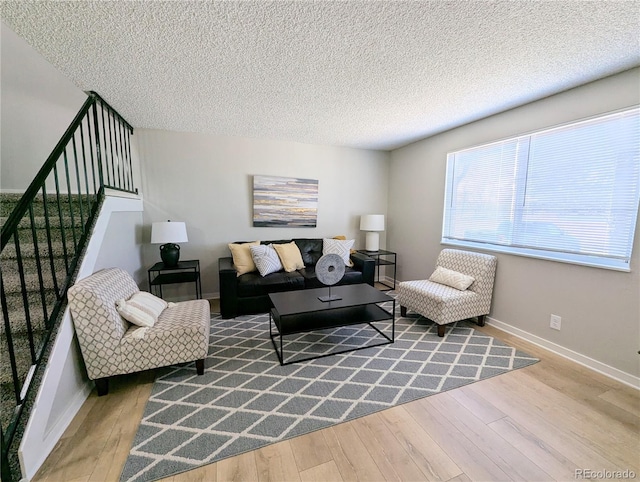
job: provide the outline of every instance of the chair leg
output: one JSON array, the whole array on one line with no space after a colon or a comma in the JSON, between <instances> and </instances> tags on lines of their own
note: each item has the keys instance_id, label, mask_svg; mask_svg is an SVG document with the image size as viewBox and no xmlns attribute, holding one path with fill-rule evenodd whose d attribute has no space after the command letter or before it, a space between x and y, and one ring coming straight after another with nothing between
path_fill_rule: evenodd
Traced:
<instances>
[{"instance_id":1,"label":"chair leg","mask_svg":"<svg viewBox=\"0 0 640 482\"><path fill-rule=\"evenodd\" d=\"M204 359L199 359L195 361L196 369L198 375L203 375L204 373Z\"/></svg>"},{"instance_id":2,"label":"chair leg","mask_svg":"<svg viewBox=\"0 0 640 482\"><path fill-rule=\"evenodd\" d=\"M402 317L406 317L407 315L407 307L401 305L400 308L400 312Z\"/></svg>"},{"instance_id":3,"label":"chair leg","mask_svg":"<svg viewBox=\"0 0 640 482\"><path fill-rule=\"evenodd\" d=\"M98 396L103 396L108 394L108 377L104 377L106 378L101 378L94 380L96 387Z\"/></svg>"},{"instance_id":4,"label":"chair leg","mask_svg":"<svg viewBox=\"0 0 640 482\"><path fill-rule=\"evenodd\" d=\"M481 315L477 317L477 325L481 327L485 326L485 316L487 315Z\"/></svg>"},{"instance_id":5,"label":"chair leg","mask_svg":"<svg viewBox=\"0 0 640 482\"><path fill-rule=\"evenodd\" d=\"M438 337L444 337L445 331L445 325L438 325L437 331Z\"/></svg>"}]
</instances>

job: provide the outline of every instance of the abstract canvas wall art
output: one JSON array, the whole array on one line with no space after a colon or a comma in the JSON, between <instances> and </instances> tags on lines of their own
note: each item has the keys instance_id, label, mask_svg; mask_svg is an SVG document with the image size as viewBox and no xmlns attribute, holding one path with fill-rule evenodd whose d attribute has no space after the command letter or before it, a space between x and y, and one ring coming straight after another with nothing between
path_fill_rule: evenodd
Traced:
<instances>
[{"instance_id":1,"label":"abstract canvas wall art","mask_svg":"<svg viewBox=\"0 0 640 482\"><path fill-rule=\"evenodd\" d=\"M253 227L316 227L317 219L318 189L318 180L269 176L253 175Z\"/></svg>"}]
</instances>

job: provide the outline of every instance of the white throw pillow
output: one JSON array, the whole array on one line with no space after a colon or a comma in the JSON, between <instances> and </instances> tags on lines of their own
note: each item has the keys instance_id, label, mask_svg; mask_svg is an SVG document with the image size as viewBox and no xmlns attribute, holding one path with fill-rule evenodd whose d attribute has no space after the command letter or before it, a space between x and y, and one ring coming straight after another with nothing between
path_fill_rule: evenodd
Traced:
<instances>
[{"instance_id":1,"label":"white throw pillow","mask_svg":"<svg viewBox=\"0 0 640 482\"><path fill-rule=\"evenodd\" d=\"M263 277L271 273L283 270L282 264L278 255L272 244L267 245L251 246L250 249L253 260L259 272Z\"/></svg>"},{"instance_id":2,"label":"white throw pillow","mask_svg":"<svg viewBox=\"0 0 640 482\"><path fill-rule=\"evenodd\" d=\"M337 239L323 238L323 255L328 254L338 254L343 260L346 266L353 266L353 263L350 258L350 252L355 240L341 240Z\"/></svg>"},{"instance_id":3,"label":"white throw pillow","mask_svg":"<svg viewBox=\"0 0 640 482\"><path fill-rule=\"evenodd\" d=\"M116 302L116 308L119 314L129 322L138 326L149 327L153 326L162 312L168 307L168 303L160 298L153 295L151 293L140 291L131 296L128 300L121 299Z\"/></svg>"},{"instance_id":4,"label":"white throw pillow","mask_svg":"<svg viewBox=\"0 0 640 482\"><path fill-rule=\"evenodd\" d=\"M430 276L429 281L430 281L449 286L462 291L466 290L474 281L473 277L442 267L438 266L432 275Z\"/></svg>"}]
</instances>

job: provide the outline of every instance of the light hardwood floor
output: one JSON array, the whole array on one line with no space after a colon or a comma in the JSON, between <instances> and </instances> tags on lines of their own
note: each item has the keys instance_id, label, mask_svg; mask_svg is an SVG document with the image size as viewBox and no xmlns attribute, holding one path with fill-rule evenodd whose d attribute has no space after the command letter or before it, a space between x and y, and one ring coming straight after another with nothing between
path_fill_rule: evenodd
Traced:
<instances>
[{"instance_id":1,"label":"light hardwood floor","mask_svg":"<svg viewBox=\"0 0 640 482\"><path fill-rule=\"evenodd\" d=\"M329 428L275 444L165 479L169 481L345 481L352 480L375 481L488 481L511 480L539 481L613 478L617 475L640 475L640 392L494 328L487 326L478 329L542 359L535 365L416 401ZM109 395L98 398L94 390L37 475L34 481L118 481L153 383L154 371L114 378L111 382Z\"/></svg>"}]
</instances>

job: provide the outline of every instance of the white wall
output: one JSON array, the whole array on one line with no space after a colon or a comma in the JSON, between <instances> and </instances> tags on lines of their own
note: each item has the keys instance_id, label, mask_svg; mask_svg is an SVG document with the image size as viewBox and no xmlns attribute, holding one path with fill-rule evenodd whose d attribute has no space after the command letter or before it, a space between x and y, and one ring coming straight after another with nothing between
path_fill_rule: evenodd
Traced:
<instances>
[{"instance_id":1,"label":"white wall","mask_svg":"<svg viewBox=\"0 0 640 482\"><path fill-rule=\"evenodd\" d=\"M87 98L86 94L76 86L8 27L0 21L1 46L0 93L1 108L0 113L0 130L2 137L0 152L0 188L4 191L24 191L33 179Z\"/></svg>"},{"instance_id":2,"label":"white wall","mask_svg":"<svg viewBox=\"0 0 640 482\"><path fill-rule=\"evenodd\" d=\"M150 242L150 228L152 221L186 221L189 242L181 245L181 259L199 259L201 264L203 293L210 296L219 292L218 271L218 258L230 255L227 244L236 241L326 237L341 235L356 239L356 247L364 247L364 233L359 231L359 215L369 213L386 214L389 154L385 152L243 138L218 137L209 135L138 129L136 135L143 177L142 188L145 199L145 225L144 242ZM319 185L318 219L316 228L252 228L252 175L266 175L318 179ZM144 264L150 266L159 260L159 246L147 244L144 250ZM166 298L191 296L192 286L176 286L173 292L163 288ZM385 246L385 235L381 232L381 246Z\"/></svg>"},{"instance_id":3,"label":"white wall","mask_svg":"<svg viewBox=\"0 0 640 482\"><path fill-rule=\"evenodd\" d=\"M498 254L498 266L491 317L496 324L520 334L530 334L532 339L560 351L572 351L583 356L582 361L628 381L640 375L640 238L640 224L636 232L630 273L612 271L502 254ZM433 271L438 252L445 246L440 244L444 195L446 154L451 151L634 105L640 102L640 68L629 71L463 126L391 152L387 242L390 248L398 252L398 279L404 280L425 278ZM562 316L562 331L549 329L549 318L552 313Z\"/></svg>"},{"instance_id":4,"label":"white wall","mask_svg":"<svg viewBox=\"0 0 640 482\"><path fill-rule=\"evenodd\" d=\"M112 213L106 231L102 247L93 268L94 272L104 268L119 267L130 273L138 285L144 285L147 274L142 261L143 231L143 213L139 211L121 211Z\"/></svg>"}]
</instances>

